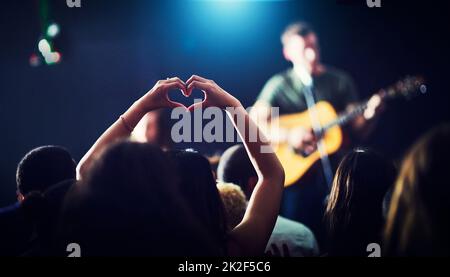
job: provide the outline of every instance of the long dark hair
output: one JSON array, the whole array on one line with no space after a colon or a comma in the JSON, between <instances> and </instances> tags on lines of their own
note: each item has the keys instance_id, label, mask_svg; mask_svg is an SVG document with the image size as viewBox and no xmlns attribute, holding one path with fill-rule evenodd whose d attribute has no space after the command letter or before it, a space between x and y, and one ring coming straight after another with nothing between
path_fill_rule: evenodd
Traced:
<instances>
[{"instance_id":1,"label":"long dark hair","mask_svg":"<svg viewBox=\"0 0 450 277\"><path fill-rule=\"evenodd\" d=\"M222 246L222 250L226 250L225 242L226 240L226 221L224 208L209 162L204 156L192 151L179 151L175 150L169 152L169 155L177 166L180 180L180 187L181 193L196 216L203 225L212 235L217 243Z\"/></svg>"},{"instance_id":2,"label":"long dark hair","mask_svg":"<svg viewBox=\"0 0 450 277\"><path fill-rule=\"evenodd\" d=\"M67 241L79 243L85 256L161 256L214 255L218 247L212 244L207 234L194 219L190 210L181 197L176 182L177 171L164 152L157 147L149 144L123 142L113 146L103 154L101 158L94 166L87 179L70 191L67 199L68 205L64 214L63 236Z\"/></svg>"},{"instance_id":3,"label":"long dark hair","mask_svg":"<svg viewBox=\"0 0 450 277\"><path fill-rule=\"evenodd\" d=\"M388 214L388 218L385 230L385 242L384 249L387 256L448 256L450 251L450 186L449 182L450 156L450 124L435 128L419 140L404 159L399 177L396 184Z\"/></svg>"},{"instance_id":4,"label":"long dark hair","mask_svg":"<svg viewBox=\"0 0 450 277\"><path fill-rule=\"evenodd\" d=\"M380 243L383 223L382 205L384 196L388 190L394 183L396 175L396 170L394 166L391 162L380 155L370 150L364 149L356 149L349 153L342 159L335 175L331 192L325 214L325 220L329 234L329 255L359 256L366 254L366 248L369 243Z\"/></svg>"}]
</instances>

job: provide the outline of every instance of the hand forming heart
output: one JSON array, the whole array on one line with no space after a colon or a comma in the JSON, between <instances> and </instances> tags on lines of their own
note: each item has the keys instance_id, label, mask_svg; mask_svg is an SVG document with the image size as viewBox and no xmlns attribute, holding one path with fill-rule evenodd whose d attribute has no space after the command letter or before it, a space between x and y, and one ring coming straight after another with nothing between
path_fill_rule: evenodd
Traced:
<instances>
[{"instance_id":1,"label":"hand forming heart","mask_svg":"<svg viewBox=\"0 0 450 277\"><path fill-rule=\"evenodd\" d=\"M192 111L198 108L207 107L218 107L223 109L227 107L235 107L240 106L240 102L234 97L218 86L214 81L206 79L202 77L193 75L186 83L176 77L158 81L156 85L143 97L143 101L147 110L159 108L172 108L183 107L189 111ZM168 95L169 91L179 89L185 97L190 97L194 89L200 89L204 94L204 98L202 102L196 103L188 107L180 103L171 100Z\"/></svg>"}]
</instances>

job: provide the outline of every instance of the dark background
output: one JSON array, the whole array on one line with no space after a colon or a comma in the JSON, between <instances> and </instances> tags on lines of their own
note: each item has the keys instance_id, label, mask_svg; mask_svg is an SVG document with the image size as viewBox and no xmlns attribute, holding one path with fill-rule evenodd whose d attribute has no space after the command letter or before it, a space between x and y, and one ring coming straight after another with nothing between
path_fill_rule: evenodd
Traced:
<instances>
[{"instance_id":1,"label":"dark background","mask_svg":"<svg viewBox=\"0 0 450 277\"><path fill-rule=\"evenodd\" d=\"M421 134L436 125L449 120L448 67L449 60L448 23L449 11L444 1L404 1L382 0L383 8L368 9L364 0L346 1L325 0L295 1L204 1L82 0L82 8L68 8L64 0L49 0L49 20L55 20L61 27L61 34L54 44L63 55L62 64L32 68L28 61L31 54L37 51L37 43L42 32L38 1L28 0L1 1L0 13L0 207L15 201L15 171L17 164L26 152L37 146L53 144L66 146L78 161L99 135L135 100L153 86L158 79L176 76L186 79L194 73L211 78L238 97L245 106L250 106L269 77L290 65L283 60L279 35L288 23L299 19L311 22L317 30L321 39L323 61L348 71L355 79L362 98L408 74L423 74L429 82L429 93L407 102L397 101L390 104L375 132L367 144L398 160ZM227 145L193 145L209 154Z\"/></svg>"}]
</instances>

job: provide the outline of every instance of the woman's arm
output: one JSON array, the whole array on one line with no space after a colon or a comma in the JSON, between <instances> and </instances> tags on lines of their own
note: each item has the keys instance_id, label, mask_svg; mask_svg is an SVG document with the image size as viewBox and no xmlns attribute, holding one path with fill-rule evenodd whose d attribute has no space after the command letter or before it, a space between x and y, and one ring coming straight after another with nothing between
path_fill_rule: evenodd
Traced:
<instances>
[{"instance_id":1,"label":"woman's arm","mask_svg":"<svg viewBox=\"0 0 450 277\"><path fill-rule=\"evenodd\" d=\"M170 90L179 89L186 95L186 84L178 78L173 78L171 79L158 81L156 85L151 90L138 100L114 123L106 130L83 157L77 167L77 179L82 180L91 167L94 160L96 160L102 152L108 146L120 139L128 138L133 130L146 113L152 110L167 107L175 108L176 107L184 107L183 105L172 101L168 98L168 93Z\"/></svg>"},{"instance_id":2,"label":"woman's arm","mask_svg":"<svg viewBox=\"0 0 450 277\"><path fill-rule=\"evenodd\" d=\"M258 175L258 182L252 194L244 217L242 221L230 234L229 255L250 256L263 254L274 227L278 215L284 184L284 171L277 157L268 141L261 132L238 100L229 94L212 81L198 76L193 76L187 82L189 95L194 88L203 90L205 94L205 102L193 105L188 109L192 110L196 108L214 106L224 109L228 108L227 113L232 121L244 144L251 161ZM258 132L252 136L249 134L250 132ZM245 124L239 124L242 120Z\"/></svg>"}]
</instances>

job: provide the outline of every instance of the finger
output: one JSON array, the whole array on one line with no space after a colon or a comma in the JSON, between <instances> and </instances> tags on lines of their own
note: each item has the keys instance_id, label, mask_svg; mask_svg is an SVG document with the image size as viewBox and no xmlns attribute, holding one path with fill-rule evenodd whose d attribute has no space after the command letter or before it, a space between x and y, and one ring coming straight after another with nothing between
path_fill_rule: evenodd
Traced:
<instances>
[{"instance_id":1,"label":"finger","mask_svg":"<svg viewBox=\"0 0 450 277\"><path fill-rule=\"evenodd\" d=\"M304 148L304 152L308 154L308 155L314 152L315 151L315 147L311 146L305 146Z\"/></svg>"},{"instance_id":2,"label":"finger","mask_svg":"<svg viewBox=\"0 0 450 277\"><path fill-rule=\"evenodd\" d=\"M191 95L193 90L195 89L199 89L203 91L205 94L205 99L206 97L206 92L209 92L211 89L212 88L210 83L206 83L197 81L194 81L188 85L187 88L187 95L189 96Z\"/></svg>"},{"instance_id":3,"label":"finger","mask_svg":"<svg viewBox=\"0 0 450 277\"><path fill-rule=\"evenodd\" d=\"M162 85L166 85L176 83L182 84L181 85L186 88L186 83L177 77L175 77L170 79L169 79L165 81L162 81Z\"/></svg>"},{"instance_id":4,"label":"finger","mask_svg":"<svg viewBox=\"0 0 450 277\"><path fill-rule=\"evenodd\" d=\"M177 82L182 84L183 85L183 89L181 89L182 94L185 96L187 96L186 93L187 89L186 88L186 83L178 77L172 77L174 78L169 78L166 80L161 80L162 84L167 84Z\"/></svg>"},{"instance_id":5,"label":"finger","mask_svg":"<svg viewBox=\"0 0 450 277\"><path fill-rule=\"evenodd\" d=\"M312 141L314 138L313 134L308 132L304 134L303 139L305 141Z\"/></svg>"},{"instance_id":6,"label":"finger","mask_svg":"<svg viewBox=\"0 0 450 277\"><path fill-rule=\"evenodd\" d=\"M205 82L209 82L211 81L207 79L199 76L197 75L193 75L193 77L192 75L186 83L189 85L191 83L195 81L202 82L207 83Z\"/></svg>"},{"instance_id":7,"label":"finger","mask_svg":"<svg viewBox=\"0 0 450 277\"><path fill-rule=\"evenodd\" d=\"M186 109L186 105L185 107L183 104L170 100L171 99L167 96L166 95L166 99L168 103L168 108L182 108Z\"/></svg>"},{"instance_id":8,"label":"finger","mask_svg":"<svg viewBox=\"0 0 450 277\"><path fill-rule=\"evenodd\" d=\"M183 94L186 95L187 91L185 84L180 80L181 81L175 81L163 84L161 87L164 91L167 91L176 89L180 89Z\"/></svg>"},{"instance_id":9,"label":"finger","mask_svg":"<svg viewBox=\"0 0 450 277\"><path fill-rule=\"evenodd\" d=\"M304 141L302 142L305 147L316 147L317 143L315 140L310 140L308 141Z\"/></svg>"},{"instance_id":10,"label":"finger","mask_svg":"<svg viewBox=\"0 0 450 277\"><path fill-rule=\"evenodd\" d=\"M189 83L186 90L191 91L196 88L196 89L200 89L204 91L207 91L211 89L211 85L212 84L199 81L194 81L190 83Z\"/></svg>"},{"instance_id":11,"label":"finger","mask_svg":"<svg viewBox=\"0 0 450 277\"><path fill-rule=\"evenodd\" d=\"M167 83L161 86L161 87L165 93L165 98L167 102L169 108L174 108L181 107L186 108L183 104L173 101L169 98L168 91L178 89L180 89L184 95L185 93L186 88L185 85L180 81L182 80L176 80L170 83Z\"/></svg>"},{"instance_id":12,"label":"finger","mask_svg":"<svg viewBox=\"0 0 450 277\"><path fill-rule=\"evenodd\" d=\"M164 84L165 83L179 82L185 84L185 82L178 77L175 77L171 78L166 79L168 80L163 80Z\"/></svg>"}]
</instances>

